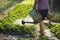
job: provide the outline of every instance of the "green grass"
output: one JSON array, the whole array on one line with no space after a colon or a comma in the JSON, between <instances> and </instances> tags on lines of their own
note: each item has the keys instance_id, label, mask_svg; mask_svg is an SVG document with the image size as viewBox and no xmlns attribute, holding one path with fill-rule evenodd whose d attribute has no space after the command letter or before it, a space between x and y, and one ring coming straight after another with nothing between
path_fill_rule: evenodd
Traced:
<instances>
[{"instance_id":1,"label":"green grass","mask_svg":"<svg viewBox=\"0 0 60 40\"><path fill-rule=\"evenodd\" d=\"M46 37L42 37L30 38L19 38L16 40L52 40L54 39L49 39L49 38L45 36Z\"/></svg>"},{"instance_id":2,"label":"green grass","mask_svg":"<svg viewBox=\"0 0 60 40\"><path fill-rule=\"evenodd\" d=\"M56 12L52 19L54 21L59 22L60 20L60 12Z\"/></svg>"},{"instance_id":3,"label":"green grass","mask_svg":"<svg viewBox=\"0 0 60 40\"><path fill-rule=\"evenodd\" d=\"M17 3L21 1L24 1L22 0L0 0L0 8L3 7L10 2L13 3L11 2L16 3Z\"/></svg>"},{"instance_id":4,"label":"green grass","mask_svg":"<svg viewBox=\"0 0 60 40\"><path fill-rule=\"evenodd\" d=\"M0 0L0 13L1 13L5 11L12 6L16 5L17 4L22 2L24 0Z\"/></svg>"},{"instance_id":5,"label":"green grass","mask_svg":"<svg viewBox=\"0 0 60 40\"><path fill-rule=\"evenodd\" d=\"M3 32L5 31L5 32L10 32L10 33L15 30L16 33L20 33L20 32L23 33L24 31L25 33L28 32L30 30L32 34L33 34L32 30L30 28L31 28L29 25L27 28L26 26L16 26L16 25L12 25L12 24L16 19L18 19L18 18L20 19L20 18L23 18L26 17L32 9L32 5L31 4L21 4L21 3L17 4L14 7L13 10L10 11L6 15L5 17L2 17L0 18L0 31ZM22 28L20 29L20 27ZM9 0L12 1L12 0ZM8 30L10 30L8 31ZM21 31L21 30L23 30Z\"/></svg>"},{"instance_id":6,"label":"green grass","mask_svg":"<svg viewBox=\"0 0 60 40\"><path fill-rule=\"evenodd\" d=\"M1 17L0 20L0 31L1 29L3 33L3 31L7 32L10 32L10 33L15 30L15 31L17 34L20 33L26 32L25 33L29 31L30 29L32 35L33 33L31 29L30 28L32 27L27 26L29 27L23 26L25 27L20 26L21 28L21 29L17 26L12 25L12 24L16 19L25 18L29 13L32 9L32 5L30 4L22 4L18 3L20 4L15 5L13 9L14 10L9 11L6 15L5 17ZM10 31L8 31L8 30L9 30ZM21 30L22 30L22 31L21 32Z\"/></svg>"},{"instance_id":7,"label":"green grass","mask_svg":"<svg viewBox=\"0 0 60 40\"><path fill-rule=\"evenodd\" d=\"M54 33L55 36L60 39L60 23L52 23L52 26L50 28L51 32Z\"/></svg>"}]
</instances>

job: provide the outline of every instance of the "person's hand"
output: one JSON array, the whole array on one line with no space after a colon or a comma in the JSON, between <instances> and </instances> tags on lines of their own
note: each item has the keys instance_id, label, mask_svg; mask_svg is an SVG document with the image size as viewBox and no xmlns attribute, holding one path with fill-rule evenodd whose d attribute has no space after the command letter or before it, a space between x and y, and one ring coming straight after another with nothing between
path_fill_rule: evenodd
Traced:
<instances>
[{"instance_id":1,"label":"person's hand","mask_svg":"<svg viewBox=\"0 0 60 40\"><path fill-rule=\"evenodd\" d=\"M38 5L37 4L35 8L36 8L37 11L38 9Z\"/></svg>"}]
</instances>

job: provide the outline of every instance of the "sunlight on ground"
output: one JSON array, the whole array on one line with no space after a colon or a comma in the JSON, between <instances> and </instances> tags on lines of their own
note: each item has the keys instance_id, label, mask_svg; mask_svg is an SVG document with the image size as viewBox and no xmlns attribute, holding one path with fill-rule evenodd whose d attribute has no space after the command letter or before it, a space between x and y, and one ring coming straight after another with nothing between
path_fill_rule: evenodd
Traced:
<instances>
[{"instance_id":1,"label":"sunlight on ground","mask_svg":"<svg viewBox=\"0 0 60 40\"><path fill-rule=\"evenodd\" d=\"M32 4L33 5L34 4L34 0L26 0L21 3L22 4Z\"/></svg>"},{"instance_id":2,"label":"sunlight on ground","mask_svg":"<svg viewBox=\"0 0 60 40\"><path fill-rule=\"evenodd\" d=\"M57 24L55 25L59 24L60 24L60 23L50 22L53 24Z\"/></svg>"}]
</instances>

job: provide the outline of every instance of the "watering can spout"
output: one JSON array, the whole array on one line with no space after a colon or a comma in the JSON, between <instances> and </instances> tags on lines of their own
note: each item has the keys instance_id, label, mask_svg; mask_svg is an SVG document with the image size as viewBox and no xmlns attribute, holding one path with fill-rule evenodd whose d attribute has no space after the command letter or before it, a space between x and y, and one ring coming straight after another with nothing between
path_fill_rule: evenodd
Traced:
<instances>
[{"instance_id":1,"label":"watering can spout","mask_svg":"<svg viewBox=\"0 0 60 40\"><path fill-rule=\"evenodd\" d=\"M33 22L27 22L22 20L22 24L24 25L25 23L29 23L36 24Z\"/></svg>"},{"instance_id":2,"label":"watering can spout","mask_svg":"<svg viewBox=\"0 0 60 40\"><path fill-rule=\"evenodd\" d=\"M22 23L24 26L25 23L22 19Z\"/></svg>"}]
</instances>

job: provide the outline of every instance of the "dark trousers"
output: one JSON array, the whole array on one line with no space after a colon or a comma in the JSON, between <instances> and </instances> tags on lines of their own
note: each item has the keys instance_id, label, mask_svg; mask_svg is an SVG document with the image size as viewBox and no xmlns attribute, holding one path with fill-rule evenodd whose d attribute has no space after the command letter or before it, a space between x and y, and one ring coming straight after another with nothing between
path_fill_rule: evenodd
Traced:
<instances>
[{"instance_id":1,"label":"dark trousers","mask_svg":"<svg viewBox=\"0 0 60 40\"><path fill-rule=\"evenodd\" d=\"M45 20L45 17L47 17L48 11L48 9L42 9L44 10L39 10L40 13L42 17L42 20Z\"/></svg>"}]
</instances>

